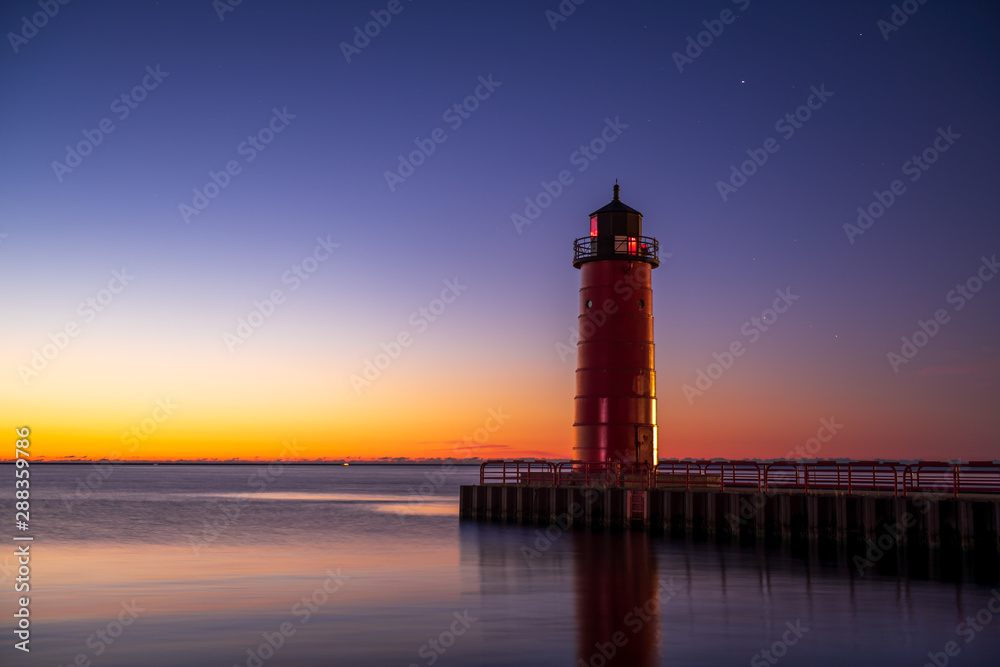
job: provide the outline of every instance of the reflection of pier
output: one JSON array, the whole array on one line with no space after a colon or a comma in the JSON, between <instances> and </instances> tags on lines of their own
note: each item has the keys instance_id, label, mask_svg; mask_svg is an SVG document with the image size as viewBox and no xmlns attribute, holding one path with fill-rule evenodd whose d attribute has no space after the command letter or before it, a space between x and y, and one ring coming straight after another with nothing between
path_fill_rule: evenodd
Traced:
<instances>
[{"instance_id":1,"label":"reflection of pier","mask_svg":"<svg viewBox=\"0 0 1000 667\"><path fill-rule=\"evenodd\" d=\"M813 628L778 665L851 665L871 663L865 657L878 656L884 665L904 664L924 646L936 652L943 646L958 623L979 613L993 597L989 589L974 585L932 585L918 579L972 579L951 562L941 561L935 570L901 569L889 555L859 576L854 559L843 553L843 542L826 548L818 541L748 548L726 542L660 538L646 531L576 530L465 521L460 524L462 597L484 613L477 627L495 665L561 665L578 667L676 665L747 665L751 658L783 636L789 621ZM1000 635L985 632L976 636L968 651L969 664L992 664L1000 646ZM605 661L600 648L616 656ZM539 544L540 534L551 541ZM875 576L902 574L902 578ZM526 548L539 551L526 556Z\"/></svg>"},{"instance_id":2,"label":"reflection of pier","mask_svg":"<svg viewBox=\"0 0 1000 667\"><path fill-rule=\"evenodd\" d=\"M641 464L527 461L488 461L481 465L480 484L461 487L461 517L504 522L547 524L554 521L579 526L625 526L746 541L823 540L875 546L878 553L898 551L897 547L974 552L976 560L995 564L1000 554L1000 464L989 462L956 463L936 462L905 463L881 461L769 461L710 461L662 461L654 467Z\"/></svg>"}]
</instances>

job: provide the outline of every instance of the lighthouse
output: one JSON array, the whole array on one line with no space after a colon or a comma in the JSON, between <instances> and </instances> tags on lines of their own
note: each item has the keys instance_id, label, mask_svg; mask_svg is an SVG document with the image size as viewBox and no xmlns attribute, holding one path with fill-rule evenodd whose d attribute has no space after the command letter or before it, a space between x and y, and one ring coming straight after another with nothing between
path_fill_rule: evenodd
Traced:
<instances>
[{"instance_id":1,"label":"lighthouse","mask_svg":"<svg viewBox=\"0 0 1000 667\"><path fill-rule=\"evenodd\" d=\"M642 214L620 201L617 181L612 202L590 214L590 235L575 240L573 266L581 270L579 302L575 411L575 459L587 462L645 463L654 466L658 462L651 274L659 264L657 239L642 235Z\"/></svg>"}]
</instances>

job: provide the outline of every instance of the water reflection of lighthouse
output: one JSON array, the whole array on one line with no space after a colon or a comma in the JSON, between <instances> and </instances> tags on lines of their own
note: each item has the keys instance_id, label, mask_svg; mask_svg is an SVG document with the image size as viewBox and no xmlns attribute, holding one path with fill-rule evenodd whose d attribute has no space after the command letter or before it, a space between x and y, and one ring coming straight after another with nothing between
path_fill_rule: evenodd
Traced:
<instances>
[{"instance_id":1,"label":"water reflection of lighthouse","mask_svg":"<svg viewBox=\"0 0 1000 667\"><path fill-rule=\"evenodd\" d=\"M660 607L676 594L671 581L660 582L656 557L645 530L622 533L589 534L584 532L574 534L577 553L575 567L578 667L602 667L606 665L624 665L643 667L659 664L658 653L661 645L660 628Z\"/></svg>"}]
</instances>

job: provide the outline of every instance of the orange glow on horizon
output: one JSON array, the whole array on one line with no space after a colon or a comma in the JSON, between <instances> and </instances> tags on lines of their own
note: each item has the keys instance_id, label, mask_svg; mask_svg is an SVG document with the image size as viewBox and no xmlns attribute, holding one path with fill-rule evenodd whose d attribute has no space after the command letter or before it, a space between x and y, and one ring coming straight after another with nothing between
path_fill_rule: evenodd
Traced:
<instances>
[{"instance_id":1,"label":"orange glow on horizon","mask_svg":"<svg viewBox=\"0 0 1000 667\"><path fill-rule=\"evenodd\" d=\"M356 393L347 379L361 364L325 359L308 350L269 360L256 357L256 348L234 359L188 358L176 365L160 359L138 367L138 357L128 355L119 366L103 366L92 357L68 355L24 391L0 391L6 412L31 428L34 460L98 460L111 458L129 461L324 460L374 461L399 458L573 458L574 357L560 359L553 351L554 340L538 343L536 356L519 362L504 358L482 362L472 374L463 359L476 359L480 350L451 348L445 358L418 347L396 361L372 384ZM799 363L792 350L785 366L765 361L765 347L754 348L709 388L688 400L681 387L696 380L691 369L705 362L676 359L658 321L657 413L659 458L783 458L814 438L824 418L844 425L813 457L988 460L994 458L986 426L975 415L989 414L990 405L962 400L960 391L915 413L910 407L940 383L981 382L976 376L930 373L891 395L882 385L849 386L849 377L829 376L808 385L788 381ZM776 345L771 337L758 345Z\"/></svg>"}]
</instances>

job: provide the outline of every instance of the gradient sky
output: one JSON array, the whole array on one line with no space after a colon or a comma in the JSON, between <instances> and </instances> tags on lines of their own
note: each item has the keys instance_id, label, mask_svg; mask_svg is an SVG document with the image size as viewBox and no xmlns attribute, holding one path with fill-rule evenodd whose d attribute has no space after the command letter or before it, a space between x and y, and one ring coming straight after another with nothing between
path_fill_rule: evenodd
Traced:
<instances>
[{"instance_id":1,"label":"gradient sky","mask_svg":"<svg viewBox=\"0 0 1000 667\"><path fill-rule=\"evenodd\" d=\"M572 267L572 240L589 232L588 213L608 202L616 178L625 202L643 213L645 234L659 238L662 264L653 274L660 457L780 457L817 435L824 418L841 425L815 456L996 459L1000 424L1000 279L987 282L960 308L952 289L997 270L982 262L1000 254L997 206L999 6L986 2L926 2L891 32L892 2L586 2L557 22L558 2L244 2L220 15L221 2L71 2L26 29L40 5L19 0L2 5L0 199L0 414L6 427L31 426L36 457L135 458L537 456L571 455L575 356L558 354L576 324L579 272ZM411 174L389 186L385 174L439 128L446 139ZM844 229L898 178L906 189L862 235ZM800 297L754 341L740 329L772 304L779 288ZM573 178L529 226L511 221L564 169ZM747 348L700 396L684 392L736 340ZM888 360L940 308L947 319L905 365ZM342 45L389 5L402 10L347 61ZM226 338L276 289L283 299L244 342ZM233 176L196 216L179 210L233 160ZM410 343L365 387L351 380L402 334ZM718 188L749 152L768 159L725 201ZM905 164L950 130L947 149L913 182ZM114 127L68 172L67 149L96 136L103 120ZM610 120L620 132L593 161L573 154L599 137ZM809 101L815 108L791 135L777 122ZM466 119L444 114L478 89L481 97ZM240 145L269 126L280 129L259 152ZM435 304L448 280L461 286L451 304ZM132 108L120 99L145 81ZM314 269L306 281L293 276L296 264Z\"/></svg>"}]
</instances>

